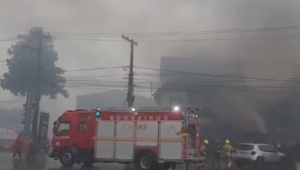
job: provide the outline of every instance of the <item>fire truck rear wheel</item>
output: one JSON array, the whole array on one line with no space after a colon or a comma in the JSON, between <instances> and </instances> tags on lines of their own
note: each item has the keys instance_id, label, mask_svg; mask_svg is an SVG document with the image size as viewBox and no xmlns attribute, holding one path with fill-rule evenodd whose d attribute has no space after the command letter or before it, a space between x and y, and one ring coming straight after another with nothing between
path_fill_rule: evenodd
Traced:
<instances>
[{"instance_id":1,"label":"fire truck rear wheel","mask_svg":"<svg viewBox=\"0 0 300 170\"><path fill-rule=\"evenodd\" d=\"M136 162L137 167L139 167L139 170L156 170L157 168L157 164L158 166L156 159L156 158L153 153L147 152L143 152L139 154L138 154Z\"/></svg>"},{"instance_id":2,"label":"fire truck rear wheel","mask_svg":"<svg viewBox=\"0 0 300 170\"><path fill-rule=\"evenodd\" d=\"M60 161L63 166L73 166L75 163L75 156L71 149L66 149L64 150L60 153L59 158Z\"/></svg>"}]
</instances>

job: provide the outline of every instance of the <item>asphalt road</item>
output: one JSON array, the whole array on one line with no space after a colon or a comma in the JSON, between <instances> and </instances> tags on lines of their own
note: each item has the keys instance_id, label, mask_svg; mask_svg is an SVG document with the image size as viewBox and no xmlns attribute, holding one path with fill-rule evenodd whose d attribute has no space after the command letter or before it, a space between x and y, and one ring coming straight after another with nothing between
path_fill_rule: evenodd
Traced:
<instances>
[{"instance_id":1,"label":"asphalt road","mask_svg":"<svg viewBox=\"0 0 300 170\"><path fill-rule=\"evenodd\" d=\"M75 165L74 167L70 168L63 168L58 160L49 159L47 155L39 155L35 161L29 161L25 159L27 158L21 158L21 159L17 157L16 158L12 158L12 153L6 152L0 152L0 170L133 170L132 166L127 166L120 164L115 163L105 164L97 163L92 167L83 167L80 165ZM175 169L178 170L185 170L185 166L179 166Z\"/></svg>"},{"instance_id":2,"label":"asphalt road","mask_svg":"<svg viewBox=\"0 0 300 170\"><path fill-rule=\"evenodd\" d=\"M71 168L65 168L61 167L60 161L56 161L52 159L49 159L47 155L39 155L36 160L37 161L29 161L25 159L27 158L12 158L12 153L4 152L0 152L0 170L133 170L133 168L125 167L124 165L120 164L113 163L109 164L104 164L98 163L93 166L95 167L83 167L79 165L77 165ZM185 165L181 166L177 166L176 170L185 170ZM279 170L278 168L266 168L264 169L258 169L261 170ZM286 168L279 169L282 170L296 170L296 168L290 168L284 167ZM243 170L259 170L256 168L243 168ZM208 166L207 170L211 169ZM233 168L233 170L236 170L236 168ZM221 170L223 169L222 167Z\"/></svg>"},{"instance_id":3,"label":"asphalt road","mask_svg":"<svg viewBox=\"0 0 300 170\"><path fill-rule=\"evenodd\" d=\"M27 158L21 158L21 159L17 157L16 158L12 158L12 153L6 152L0 152L0 170L64 170L67 168L62 168L60 162L52 159L49 159L47 155L39 155L35 161L29 161L25 159ZM124 165L116 164L101 164L97 163L99 164L95 164L95 166L91 168L84 168L79 165L77 165L69 169L76 170L89 170L93 169L102 170L122 170L124 169Z\"/></svg>"}]
</instances>

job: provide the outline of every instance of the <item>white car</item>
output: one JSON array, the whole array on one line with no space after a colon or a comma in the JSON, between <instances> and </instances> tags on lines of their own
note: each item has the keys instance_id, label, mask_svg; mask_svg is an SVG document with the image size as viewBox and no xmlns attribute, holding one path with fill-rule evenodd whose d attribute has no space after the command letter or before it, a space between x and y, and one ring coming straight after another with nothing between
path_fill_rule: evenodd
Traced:
<instances>
[{"instance_id":1,"label":"white car","mask_svg":"<svg viewBox=\"0 0 300 170\"><path fill-rule=\"evenodd\" d=\"M235 160L237 167L242 167L245 165L258 165L258 166L271 164L276 165L281 165L282 161L285 156L284 153L280 153L273 145L267 144L244 143L243 143L239 143L236 149Z\"/></svg>"}]
</instances>

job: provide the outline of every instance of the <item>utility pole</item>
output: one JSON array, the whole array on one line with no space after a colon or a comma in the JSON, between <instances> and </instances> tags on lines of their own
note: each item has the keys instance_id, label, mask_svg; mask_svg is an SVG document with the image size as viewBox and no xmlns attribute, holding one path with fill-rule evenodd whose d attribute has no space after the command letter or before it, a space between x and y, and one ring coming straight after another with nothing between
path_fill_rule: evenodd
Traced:
<instances>
[{"instance_id":1,"label":"utility pole","mask_svg":"<svg viewBox=\"0 0 300 170\"><path fill-rule=\"evenodd\" d=\"M133 71L134 55L134 45L138 46L137 42L132 39L131 40L128 36L122 35L122 38L128 41L129 43L130 41L130 65L128 84L128 90L127 97L128 107L132 107L134 102L134 99L135 97L133 93L134 91L134 83L133 79L134 75Z\"/></svg>"},{"instance_id":2,"label":"utility pole","mask_svg":"<svg viewBox=\"0 0 300 170\"><path fill-rule=\"evenodd\" d=\"M23 45L23 47L27 48L36 52L36 60L36 67L35 84L33 98L34 100L32 101L33 111L32 130L32 136L35 144L36 144L38 127L39 110L40 106L41 92L42 64L42 56L43 40L44 38L48 38L51 36L48 34L44 34L42 30L37 31L31 32L31 34L34 34L38 40L38 42L37 47Z\"/></svg>"},{"instance_id":3,"label":"utility pole","mask_svg":"<svg viewBox=\"0 0 300 170\"><path fill-rule=\"evenodd\" d=\"M21 123L24 125L23 134L23 135L27 136L30 132L31 116L32 115L31 112L31 106L30 108L31 103L31 99L29 93L27 93L26 96L26 102L23 106L24 110L24 118Z\"/></svg>"},{"instance_id":4,"label":"utility pole","mask_svg":"<svg viewBox=\"0 0 300 170\"><path fill-rule=\"evenodd\" d=\"M34 110L33 117L32 130L32 134L36 140L37 135L38 125L39 111L41 95L41 63L42 53L43 41L44 35L42 31L37 33L38 43L36 65L36 85L34 101Z\"/></svg>"}]
</instances>

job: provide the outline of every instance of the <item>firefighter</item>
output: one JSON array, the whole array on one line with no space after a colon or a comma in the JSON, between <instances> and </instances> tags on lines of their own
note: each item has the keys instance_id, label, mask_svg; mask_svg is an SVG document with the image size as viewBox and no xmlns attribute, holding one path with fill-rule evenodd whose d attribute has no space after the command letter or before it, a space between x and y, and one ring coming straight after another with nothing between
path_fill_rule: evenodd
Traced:
<instances>
[{"instance_id":1,"label":"firefighter","mask_svg":"<svg viewBox=\"0 0 300 170\"><path fill-rule=\"evenodd\" d=\"M230 168L232 163L231 153L233 152L233 148L232 145L231 145L229 140L227 140L229 139L225 140L225 144L222 148L222 154L224 157L225 161L227 161L227 168Z\"/></svg>"},{"instance_id":2,"label":"firefighter","mask_svg":"<svg viewBox=\"0 0 300 170\"><path fill-rule=\"evenodd\" d=\"M212 170L216 169L215 168L216 166L217 170L221 169L220 168L221 156L221 152L222 148L218 140L216 140L214 144L214 146L212 152L213 152L212 155Z\"/></svg>"},{"instance_id":3,"label":"firefighter","mask_svg":"<svg viewBox=\"0 0 300 170\"><path fill-rule=\"evenodd\" d=\"M207 155L208 151L208 149L209 141L205 139L200 147L200 151L201 155Z\"/></svg>"},{"instance_id":4,"label":"firefighter","mask_svg":"<svg viewBox=\"0 0 300 170\"><path fill-rule=\"evenodd\" d=\"M23 144L23 140L21 136L19 135L14 142L13 146L14 152L13 156L14 158L17 154L18 155L20 159L22 157L21 154Z\"/></svg>"}]
</instances>

